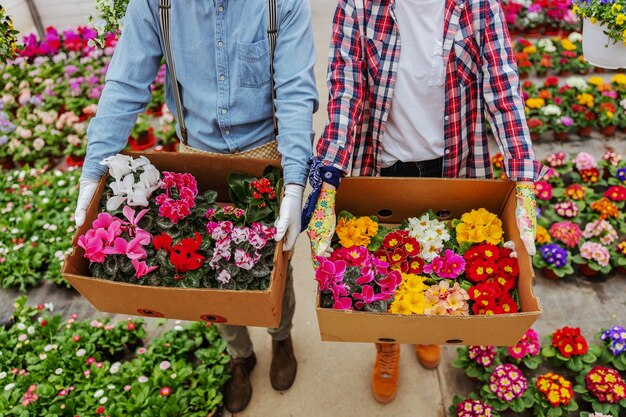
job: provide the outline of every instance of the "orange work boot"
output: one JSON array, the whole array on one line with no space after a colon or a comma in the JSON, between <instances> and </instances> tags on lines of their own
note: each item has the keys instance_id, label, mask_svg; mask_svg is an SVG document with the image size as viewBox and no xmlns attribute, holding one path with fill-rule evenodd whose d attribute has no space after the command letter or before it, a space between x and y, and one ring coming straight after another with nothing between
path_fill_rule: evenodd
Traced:
<instances>
[{"instance_id":1,"label":"orange work boot","mask_svg":"<svg viewBox=\"0 0 626 417\"><path fill-rule=\"evenodd\" d=\"M398 379L398 368L400 349L400 344L382 344L376 343L377 353L376 360L372 376L372 392L375 399L379 402L384 404L389 403L395 399Z\"/></svg>"},{"instance_id":2,"label":"orange work boot","mask_svg":"<svg viewBox=\"0 0 626 417\"><path fill-rule=\"evenodd\" d=\"M419 362L424 368L429 369L435 369L439 365L441 357L441 350L439 345L421 345L417 344L416 347L416 355Z\"/></svg>"}]
</instances>

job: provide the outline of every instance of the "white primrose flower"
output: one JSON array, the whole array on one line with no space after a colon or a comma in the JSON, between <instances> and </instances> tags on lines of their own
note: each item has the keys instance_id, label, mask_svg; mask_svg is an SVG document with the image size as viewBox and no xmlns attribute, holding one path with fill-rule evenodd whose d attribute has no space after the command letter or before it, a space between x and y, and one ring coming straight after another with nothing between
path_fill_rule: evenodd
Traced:
<instances>
[{"instance_id":1,"label":"white primrose flower","mask_svg":"<svg viewBox=\"0 0 626 417\"><path fill-rule=\"evenodd\" d=\"M588 84L583 77L570 77L566 79L566 84L570 87L574 88L578 90L585 90L588 86Z\"/></svg>"},{"instance_id":2,"label":"white primrose flower","mask_svg":"<svg viewBox=\"0 0 626 417\"><path fill-rule=\"evenodd\" d=\"M77 357L81 357L85 356L86 352L86 350L81 348L82 349L79 349L76 353L76 355Z\"/></svg>"},{"instance_id":3,"label":"white primrose flower","mask_svg":"<svg viewBox=\"0 0 626 417\"><path fill-rule=\"evenodd\" d=\"M107 389L112 390L116 388L115 385L111 384L110 383L107 387Z\"/></svg>"},{"instance_id":4,"label":"white primrose flower","mask_svg":"<svg viewBox=\"0 0 626 417\"><path fill-rule=\"evenodd\" d=\"M553 104L551 104L544 106L541 110L541 112L546 116L560 116L561 114L561 110L558 106Z\"/></svg>"},{"instance_id":5,"label":"white primrose flower","mask_svg":"<svg viewBox=\"0 0 626 417\"><path fill-rule=\"evenodd\" d=\"M61 375L63 373L63 369L62 368L58 368L55 370L55 374L57 375Z\"/></svg>"},{"instance_id":6,"label":"white primrose flower","mask_svg":"<svg viewBox=\"0 0 626 417\"><path fill-rule=\"evenodd\" d=\"M7 372L2 371L4 372L0 372L0 380L1 380L7 377Z\"/></svg>"},{"instance_id":7,"label":"white primrose flower","mask_svg":"<svg viewBox=\"0 0 626 417\"><path fill-rule=\"evenodd\" d=\"M121 365L121 363L120 362L116 362L112 364L110 370L109 370L111 374L115 374L119 372Z\"/></svg>"},{"instance_id":8,"label":"white primrose flower","mask_svg":"<svg viewBox=\"0 0 626 417\"><path fill-rule=\"evenodd\" d=\"M43 360L47 359L47 354L43 353L42 353L39 355L39 359L43 361Z\"/></svg>"},{"instance_id":9,"label":"white primrose flower","mask_svg":"<svg viewBox=\"0 0 626 417\"><path fill-rule=\"evenodd\" d=\"M28 338L29 337L25 334L20 334L18 337L18 341L23 342L27 340Z\"/></svg>"},{"instance_id":10,"label":"white primrose flower","mask_svg":"<svg viewBox=\"0 0 626 417\"><path fill-rule=\"evenodd\" d=\"M177 331L182 331L185 329L181 326L179 325L175 325L177 326L174 326L174 330Z\"/></svg>"},{"instance_id":11,"label":"white primrose flower","mask_svg":"<svg viewBox=\"0 0 626 417\"><path fill-rule=\"evenodd\" d=\"M26 329L26 325L23 323L21 322L17 324L17 329L21 331L25 330Z\"/></svg>"},{"instance_id":12,"label":"white primrose flower","mask_svg":"<svg viewBox=\"0 0 626 417\"><path fill-rule=\"evenodd\" d=\"M108 398L106 397L104 397L100 399L99 403L103 405L107 402Z\"/></svg>"},{"instance_id":13,"label":"white primrose flower","mask_svg":"<svg viewBox=\"0 0 626 417\"><path fill-rule=\"evenodd\" d=\"M568 38L571 42L575 42L582 41L582 34L578 32L573 32L569 34Z\"/></svg>"},{"instance_id":14,"label":"white primrose flower","mask_svg":"<svg viewBox=\"0 0 626 417\"><path fill-rule=\"evenodd\" d=\"M13 389L14 388L16 384L15 383L11 383L7 385L6 385L4 389L5 391L9 391Z\"/></svg>"},{"instance_id":15,"label":"white primrose flower","mask_svg":"<svg viewBox=\"0 0 626 417\"><path fill-rule=\"evenodd\" d=\"M138 378L138 382L140 383L144 383L148 382L149 379L145 376L141 376Z\"/></svg>"},{"instance_id":16,"label":"white primrose flower","mask_svg":"<svg viewBox=\"0 0 626 417\"><path fill-rule=\"evenodd\" d=\"M104 394L104 390L100 389L98 390L94 393L94 398L99 398L103 396Z\"/></svg>"},{"instance_id":17,"label":"white primrose flower","mask_svg":"<svg viewBox=\"0 0 626 417\"><path fill-rule=\"evenodd\" d=\"M35 333L35 329L34 326L29 326L27 329L27 333L31 335L33 335Z\"/></svg>"}]
</instances>

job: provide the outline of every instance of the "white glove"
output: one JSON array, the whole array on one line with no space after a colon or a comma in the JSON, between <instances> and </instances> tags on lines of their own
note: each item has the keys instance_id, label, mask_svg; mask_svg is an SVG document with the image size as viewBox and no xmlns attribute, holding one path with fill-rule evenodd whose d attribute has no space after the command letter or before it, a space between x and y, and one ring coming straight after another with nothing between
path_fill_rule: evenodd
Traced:
<instances>
[{"instance_id":1,"label":"white glove","mask_svg":"<svg viewBox=\"0 0 626 417\"><path fill-rule=\"evenodd\" d=\"M80 186L76 209L74 214L76 226L79 227L84 223L86 215L86 210L91 200L95 193L96 189L98 185L98 181L84 178L80 178Z\"/></svg>"},{"instance_id":2,"label":"white glove","mask_svg":"<svg viewBox=\"0 0 626 417\"><path fill-rule=\"evenodd\" d=\"M296 240L301 231L302 202L304 187L297 184L287 184L285 187L284 196L280 208L279 216L276 220L275 225L278 231L274 240L279 241L285 237L283 251L291 251L295 245Z\"/></svg>"}]
</instances>

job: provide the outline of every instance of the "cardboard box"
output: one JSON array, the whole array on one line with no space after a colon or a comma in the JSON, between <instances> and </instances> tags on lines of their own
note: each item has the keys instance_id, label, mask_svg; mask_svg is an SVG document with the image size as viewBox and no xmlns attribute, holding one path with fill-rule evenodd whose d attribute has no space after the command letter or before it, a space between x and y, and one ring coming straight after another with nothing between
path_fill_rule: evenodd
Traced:
<instances>
[{"instance_id":1,"label":"cardboard box","mask_svg":"<svg viewBox=\"0 0 626 417\"><path fill-rule=\"evenodd\" d=\"M88 207L85 224L78 229L73 241L74 252L66 258L62 271L63 276L99 311L149 317L162 317L186 320L212 322L275 328L280 324L287 266L287 254L282 251L282 242L278 243L274 257L274 265L269 288L264 291L243 291L208 289L190 289L134 285L90 277L89 262L84 256L84 250L77 246L78 237L86 232L99 213L99 202L105 187L106 178L102 178L94 197ZM189 172L196 177L199 191L213 190L218 191L218 202L230 202L228 191L227 176L230 172L243 172L261 177L265 168L275 162L270 160L254 160L234 159L222 156L211 156L195 154L161 153L147 153L128 153L135 158L143 154L161 171Z\"/></svg>"},{"instance_id":2,"label":"cardboard box","mask_svg":"<svg viewBox=\"0 0 626 417\"><path fill-rule=\"evenodd\" d=\"M515 217L515 183L492 180L408 178L389 178L357 177L344 179L337 195L336 211L346 210L357 216L378 215L381 223L399 224L406 218L418 216L432 208L442 218L457 219L465 212L482 207L498 215L502 220L506 240L514 240L518 254L520 273L518 286L521 308L520 313L491 316L471 316L465 317L410 315L400 315L320 308L318 293L317 314L322 341L349 342L371 342L475 345L488 345L507 346L515 345L541 314L541 306L532 289L534 274L531 261L520 238Z\"/></svg>"}]
</instances>

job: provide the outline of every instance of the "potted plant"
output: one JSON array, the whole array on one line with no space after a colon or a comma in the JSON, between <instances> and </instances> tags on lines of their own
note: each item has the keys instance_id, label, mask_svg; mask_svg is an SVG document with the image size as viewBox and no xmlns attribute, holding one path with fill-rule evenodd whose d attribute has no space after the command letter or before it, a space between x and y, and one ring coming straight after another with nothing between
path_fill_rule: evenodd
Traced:
<instances>
[{"instance_id":1,"label":"potted plant","mask_svg":"<svg viewBox=\"0 0 626 417\"><path fill-rule=\"evenodd\" d=\"M559 141L561 142L567 140L572 129L574 124L573 118L569 116L562 116L552 119L552 123L553 135L555 141Z\"/></svg>"},{"instance_id":2,"label":"potted plant","mask_svg":"<svg viewBox=\"0 0 626 417\"><path fill-rule=\"evenodd\" d=\"M156 140L154 134L154 129L150 124L148 116L144 114L140 114L135 125L132 130L128 140L131 150L138 151L145 150L153 146L154 146Z\"/></svg>"},{"instance_id":3,"label":"potted plant","mask_svg":"<svg viewBox=\"0 0 626 417\"><path fill-rule=\"evenodd\" d=\"M576 95L575 100L571 107L573 114L573 118L578 129L579 136L584 137L589 137L596 123L597 116L594 110L594 96L588 92L583 92Z\"/></svg>"},{"instance_id":4,"label":"potted plant","mask_svg":"<svg viewBox=\"0 0 626 417\"><path fill-rule=\"evenodd\" d=\"M607 364L622 372L626 371L626 329L621 326L614 326L608 329L602 329L599 333L595 335L596 339L601 342L600 345L601 352L600 359L603 363Z\"/></svg>"},{"instance_id":5,"label":"potted plant","mask_svg":"<svg viewBox=\"0 0 626 417\"><path fill-rule=\"evenodd\" d=\"M450 415L457 417L499 417L499 413L492 407L481 400L479 396L475 393L471 393L468 397L464 398L457 395L453 397L453 404L449 409Z\"/></svg>"},{"instance_id":6,"label":"potted plant","mask_svg":"<svg viewBox=\"0 0 626 417\"><path fill-rule=\"evenodd\" d=\"M533 411L535 417L552 417L567 416L569 412L578 411L578 405L574 399L573 384L562 376L549 371L548 373L538 376L534 381L533 387L534 401Z\"/></svg>"},{"instance_id":7,"label":"potted plant","mask_svg":"<svg viewBox=\"0 0 626 417\"><path fill-rule=\"evenodd\" d=\"M166 152L176 152L179 141L176 130L176 121L173 114L169 110L165 103L162 106L162 114L159 118L159 126L157 132L160 140L160 144Z\"/></svg>"},{"instance_id":8,"label":"potted plant","mask_svg":"<svg viewBox=\"0 0 626 417\"><path fill-rule=\"evenodd\" d=\"M542 109L545 107L546 103L544 98L536 97L530 97L526 99L526 110L527 124L531 134L531 139L535 141L539 140L541 133L545 132L549 126L544 122L545 116L543 116Z\"/></svg>"},{"instance_id":9,"label":"potted plant","mask_svg":"<svg viewBox=\"0 0 626 417\"><path fill-rule=\"evenodd\" d=\"M581 372L583 369L596 361L600 353L599 347L594 345L588 345L587 341L581 333L579 328L572 328L567 326L557 330L552 334L546 336L546 343L542 348L542 354L551 365L558 367L565 367L574 372Z\"/></svg>"},{"instance_id":10,"label":"potted plant","mask_svg":"<svg viewBox=\"0 0 626 417\"><path fill-rule=\"evenodd\" d=\"M580 372L577 378L577 384L574 389L576 393L581 394L583 400L591 405L594 412L617 417L621 415L622 410L626 409L626 384L618 372L613 368L598 365L586 372Z\"/></svg>"},{"instance_id":11,"label":"potted plant","mask_svg":"<svg viewBox=\"0 0 626 417\"><path fill-rule=\"evenodd\" d=\"M580 252L573 257L573 262L579 265L579 269L582 274L588 277L594 277L600 274L605 275L611 272L612 268L610 260L610 252L605 246L600 243L587 241L580 245L579 251Z\"/></svg>"},{"instance_id":12,"label":"potted plant","mask_svg":"<svg viewBox=\"0 0 626 417\"><path fill-rule=\"evenodd\" d=\"M526 36L532 38L537 38L543 29L545 24L545 14L541 5L534 1L529 7L521 10L519 16L518 20Z\"/></svg>"},{"instance_id":13,"label":"potted plant","mask_svg":"<svg viewBox=\"0 0 626 417\"><path fill-rule=\"evenodd\" d=\"M534 398L528 387L527 379L519 368L512 364L502 364L495 367L489 378L488 383L483 386L480 392L483 401L497 411L502 412L509 410L515 413L521 413L525 410L530 409L534 403Z\"/></svg>"},{"instance_id":14,"label":"potted plant","mask_svg":"<svg viewBox=\"0 0 626 417\"><path fill-rule=\"evenodd\" d=\"M609 1L603 0L587 0L585 1L577 1L573 9L575 13L583 19L583 48L586 59L594 66L609 69L615 69L626 67L626 50L624 29L626 0L620 0Z\"/></svg>"},{"instance_id":15,"label":"potted plant","mask_svg":"<svg viewBox=\"0 0 626 417\"><path fill-rule=\"evenodd\" d=\"M533 329L529 329L518 343L514 346L506 348L501 348L507 361L511 362L518 366L523 366L528 369L533 370L538 368L542 361L540 345L537 332Z\"/></svg>"},{"instance_id":16,"label":"potted plant","mask_svg":"<svg viewBox=\"0 0 626 417\"><path fill-rule=\"evenodd\" d=\"M557 280L573 274L574 272L571 262L571 255L569 251L557 244L551 243L540 247L537 255L533 257L533 265L542 271L543 275L548 279Z\"/></svg>"},{"instance_id":17,"label":"potted plant","mask_svg":"<svg viewBox=\"0 0 626 417\"><path fill-rule=\"evenodd\" d=\"M457 356L452 365L456 368L463 370L470 379L486 383L495 366L500 364L499 351L495 346L476 346L468 346L457 349Z\"/></svg>"}]
</instances>

